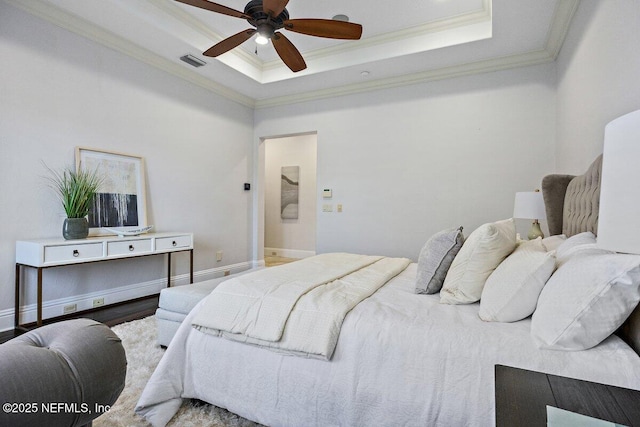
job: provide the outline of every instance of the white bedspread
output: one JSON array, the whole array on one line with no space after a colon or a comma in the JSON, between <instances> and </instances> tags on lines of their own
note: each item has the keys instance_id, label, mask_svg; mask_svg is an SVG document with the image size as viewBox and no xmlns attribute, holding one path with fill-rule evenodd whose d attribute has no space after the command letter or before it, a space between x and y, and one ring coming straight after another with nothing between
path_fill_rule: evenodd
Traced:
<instances>
[{"instance_id":1,"label":"white bedspread","mask_svg":"<svg viewBox=\"0 0 640 427\"><path fill-rule=\"evenodd\" d=\"M349 312L344 321L337 345L331 362L285 355L202 333L191 327L191 322L199 307L194 308L180 328L140 398L136 410L156 426L164 426L179 408L183 398L197 398L228 409L242 416L270 426L493 426L495 422L494 407L494 364L500 364L632 388L640 390L640 358L615 335L588 351L570 352L538 350L530 339L530 320L508 324L483 322L478 316L479 305L439 305L439 295L414 295L416 264L411 264L407 269Z\"/></svg>"},{"instance_id":2,"label":"white bedspread","mask_svg":"<svg viewBox=\"0 0 640 427\"><path fill-rule=\"evenodd\" d=\"M406 268L411 261L405 258L390 258L338 253L319 255L273 269L260 270L222 283L204 299L201 309L196 313L192 322L193 326L205 333L306 357L315 357L328 360L332 356L344 318L350 310Z\"/></svg>"}]
</instances>

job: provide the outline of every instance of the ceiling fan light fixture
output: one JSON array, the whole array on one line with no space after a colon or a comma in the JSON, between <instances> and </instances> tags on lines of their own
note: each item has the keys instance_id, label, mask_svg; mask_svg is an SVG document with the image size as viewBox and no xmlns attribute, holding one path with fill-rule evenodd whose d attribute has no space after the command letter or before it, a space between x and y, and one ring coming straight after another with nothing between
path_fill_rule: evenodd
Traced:
<instances>
[{"instance_id":1,"label":"ceiling fan light fixture","mask_svg":"<svg viewBox=\"0 0 640 427\"><path fill-rule=\"evenodd\" d=\"M262 45L266 45L273 36L275 32L274 27L267 21L258 23L256 28L258 34L256 38L256 43Z\"/></svg>"},{"instance_id":2,"label":"ceiling fan light fixture","mask_svg":"<svg viewBox=\"0 0 640 427\"><path fill-rule=\"evenodd\" d=\"M256 28L258 33L258 34L266 38L270 38L274 35L275 31L275 29L273 25L272 24L271 26L269 22L263 22L258 24Z\"/></svg>"}]
</instances>

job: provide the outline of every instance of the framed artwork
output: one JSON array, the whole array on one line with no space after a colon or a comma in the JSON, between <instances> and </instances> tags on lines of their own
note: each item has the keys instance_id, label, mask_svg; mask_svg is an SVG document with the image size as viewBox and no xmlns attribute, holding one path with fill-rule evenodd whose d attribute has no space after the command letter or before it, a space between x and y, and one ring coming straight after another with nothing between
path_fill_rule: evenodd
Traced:
<instances>
[{"instance_id":1,"label":"framed artwork","mask_svg":"<svg viewBox=\"0 0 640 427\"><path fill-rule=\"evenodd\" d=\"M286 166L281 168L281 219L298 219L299 181L299 166Z\"/></svg>"},{"instance_id":2,"label":"framed artwork","mask_svg":"<svg viewBox=\"0 0 640 427\"><path fill-rule=\"evenodd\" d=\"M118 228L124 230L134 230L147 226L144 159L142 157L113 152L77 147L76 152L76 168L81 169L96 170L103 176L103 182L95 199L93 207L88 216L90 235L108 234L100 228Z\"/></svg>"}]
</instances>

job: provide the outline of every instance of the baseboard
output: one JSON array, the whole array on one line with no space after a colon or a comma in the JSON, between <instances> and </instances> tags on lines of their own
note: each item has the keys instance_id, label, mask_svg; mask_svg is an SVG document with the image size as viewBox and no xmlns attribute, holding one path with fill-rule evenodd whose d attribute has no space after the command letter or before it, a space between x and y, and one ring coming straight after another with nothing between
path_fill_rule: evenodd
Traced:
<instances>
[{"instance_id":1,"label":"baseboard","mask_svg":"<svg viewBox=\"0 0 640 427\"><path fill-rule=\"evenodd\" d=\"M256 261L249 261L211 269L194 272L194 282L198 282L221 277L225 276L225 273L232 274L238 273L258 266ZM189 283L189 279L188 275L181 275L179 281L175 280L175 285L183 285ZM172 278L172 286L174 283L174 278ZM264 266L264 261L262 261L262 266Z\"/></svg>"},{"instance_id":2,"label":"baseboard","mask_svg":"<svg viewBox=\"0 0 640 427\"><path fill-rule=\"evenodd\" d=\"M92 309L94 298L104 298L104 306L147 296L157 294L167 285L167 280L164 278L151 281L97 291L92 293L57 299L43 302L43 318L46 319L63 315L65 306L76 304L76 312ZM194 283L224 276L226 272L233 274L255 267L256 262L251 261L194 272ZM20 322L23 324L36 322L37 316L37 306L35 303L20 307ZM0 332L14 329L14 309L0 310ZM171 286L176 286L189 284L189 273L171 276Z\"/></svg>"},{"instance_id":3,"label":"baseboard","mask_svg":"<svg viewBox=\"0 0 640 427\"><path fill-rule=\"evenodd\" d=\"M316 255L315 251L300 250L277 248L270 248L264 247L264 256L278 256L290 258L305 258Z\"/></svg>"}]
</instances>

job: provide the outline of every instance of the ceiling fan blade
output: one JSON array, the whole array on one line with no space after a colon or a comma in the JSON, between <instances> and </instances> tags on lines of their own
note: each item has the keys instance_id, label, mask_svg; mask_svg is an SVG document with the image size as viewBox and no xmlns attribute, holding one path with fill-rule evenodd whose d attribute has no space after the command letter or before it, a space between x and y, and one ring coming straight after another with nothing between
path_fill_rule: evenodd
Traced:
<instances>
[{"instance_id":1,"label":"ceiling fan blade","mask_svg":"<svg viewBox=\"0 0 640 427\"><path fill-rule=\"evenodd\" d=\"M297 72L303 70L307 67L305 62L302 56L296 47L282 34L278 32L272 38L273 45L281 59L293 72Z\"/></svg>"},{"instance_id":2,"label":"ceiling fan blade","mask_svg":"<svg viewBox=\"0 0 640 427\"><path fill-rule=\"evenodd\" d=\"M275 18L280 15L287 5L289 0L263 0L263 10L266 14L271 16Z\"/></svg>"},{"instance_id":3,"label":"ceiling fan blade","mask_svg":"<svg viewBox=\"0 0 640 427\"><path fill-rule=\"evenodd\" d=\"M177 1L189 5L208 10L230 16L245 19L251 19L251 17L241 12L231 8L215 3L205 0L176 0Z\"/></svg>"},{"instance_id":4,"label":"ceiling fan blade","mask_svg":"<svg viewBox=\"0 0 640 427\"><path fill-rule=\"evenodd\" d=\"M204 52L203 55L211 57L215 57L220 55L238 46L250 38L254 34L258 31L254 29L248 29L227 38L221 41Z\"/></svg>"},{"instance_id":5,"label":"ceiling fan blade","mask_svg":"<svg viewBox=\"0 0 640 427\"><path fill-rule=\"evenodd\" d=\"M338 39L346 39L355 40L360 39L362 32L362 26L359 24L335 20L319 19L292 19L284 22L284 28L290 31L313 36Z\"/></svg>"}]
</instances>

